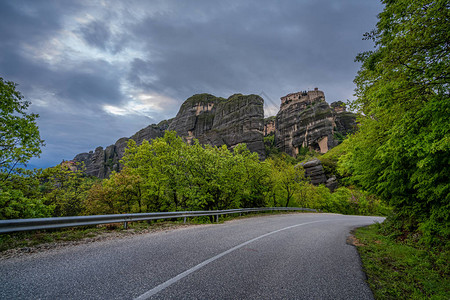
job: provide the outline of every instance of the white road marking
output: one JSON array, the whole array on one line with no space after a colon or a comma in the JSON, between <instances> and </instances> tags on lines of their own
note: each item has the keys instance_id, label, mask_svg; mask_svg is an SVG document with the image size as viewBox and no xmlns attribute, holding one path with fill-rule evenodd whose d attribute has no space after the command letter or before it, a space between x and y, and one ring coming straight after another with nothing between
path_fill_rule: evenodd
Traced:
<instances>
[{"instance_id":1,"label":"white road marking","mask_svg":"<svg viewBox=\"0 0 450 300\"><path fill-rule=\"evenodd\" d=\"M148 299L159 292L173 284L192 273L196 271L210 263L232 252L249 244L260 239L279 232L293 228L305 225L322 222L337 221L341 221L339 220L323 220L319 221L316 221L298 224L267 233L260 236L247 241L236 246L213 257L204 261L197 265L185 271L170 279L148 291L133 300L141 300ZM346 219L341 219L342 220Z\"/></svg>"}]
</instances>

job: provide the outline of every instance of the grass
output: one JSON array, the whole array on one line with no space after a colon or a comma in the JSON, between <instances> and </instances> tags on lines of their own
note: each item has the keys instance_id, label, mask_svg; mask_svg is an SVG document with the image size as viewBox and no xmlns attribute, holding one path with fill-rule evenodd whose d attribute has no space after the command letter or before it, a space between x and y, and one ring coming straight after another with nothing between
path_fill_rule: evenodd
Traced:
<instances>
[{"instance_id":1,"label":"grass","mask_svg":"<svg viewBox=\"0 0 450 300\"><path fill-rule=\"evenodd\" d=\"M450 299L450 281L449 270L450 252L447 250L443 251L439 251L431 249L423 249L416 245L408 245L397 242L386 236L379 233L380 225L376 224L370 226L357 229L355 233L357 240L356 245L361 257L364 271L366 272L368 279L368 283L373 292L376 299Z\"/></svg>"},{"instance_id":2,"label":"grass","mask_svg":"<svg viewBox=\"0 0 450 300\"><path fill-rule=\"evenodd\" d=\"M4 234L0 235L0 252L16 248L23 248L34 247L46 243L50 243L66 241L73 241L96 236L107 230L104 228L72 228L68 229L64 229L52 231L45 231L23 232Z\"/></svg>"},{"instance_id":3,"label":"grass","mask_svg":"<svg viewBox=\"0 0 450 300\"><path fill-rule=\"evenodd\" d=\"M128 224L128 230L125 230L122 223L118 223L96 226L91 226L75 227L62 229L33 231L29 232L20 232L0 235L0 253L10 249L22 248L25 250L32 247L39 247L40 245L52 243L61 243L75 241L79 241L86 239L98 237L110 233L122 234L124 235L137 233L151 230L154 231L167 229L184 223L181 221L158 221L160 220L149 223L145 222L133 222Z\"/></svg>"}]
</instances>

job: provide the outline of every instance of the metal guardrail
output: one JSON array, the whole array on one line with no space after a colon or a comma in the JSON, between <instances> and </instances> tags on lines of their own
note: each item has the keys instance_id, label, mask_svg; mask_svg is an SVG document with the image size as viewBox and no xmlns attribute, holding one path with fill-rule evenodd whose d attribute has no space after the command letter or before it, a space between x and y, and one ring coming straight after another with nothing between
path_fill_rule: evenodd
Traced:
<instances>
[{"instance_id":1,"label":"metal guardrail","mask_svg":"<svg viewBox=\"0 0 450 300\"><path fill-rule=\"evenodd\" d=\"M289 207L274 207L272 208L251 208L205 211L191 211L169 212L144 213L124 214L99 215L85 216L60 217L46 218L22 219L0 220L0 233L7 233L23 231L27 231L49 229L56 229L60 228L103 224L123 222L126 229L128 222L177 218L184 218L185 223L187 217L208 216L216 216L217 222L219 215L267 211L311 211L316 212L316 209Z\"/></svg>"}]
</instances>

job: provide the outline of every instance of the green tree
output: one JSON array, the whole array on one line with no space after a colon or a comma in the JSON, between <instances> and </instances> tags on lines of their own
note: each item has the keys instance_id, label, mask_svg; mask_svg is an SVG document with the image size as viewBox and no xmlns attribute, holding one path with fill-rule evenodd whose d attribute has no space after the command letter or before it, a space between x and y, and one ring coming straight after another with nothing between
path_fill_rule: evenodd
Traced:
<instances>
[{"instance_id":1,"label":"green tree","mask_svg":"<svg viewBox=\"0 0 450 300\"><path fill-rule=\"evenodd\" d=\"M51 217L55 206L53 205L45 205L43 198L43 191L41 183L39 179L42 173L42 169L37 169L29 170L21 168L16 168L13 173L9 174L7 180L2 180L0 187L0 219L30 218L47 217ZM8 174L2 174L5 176Z\"/></svg>"},{"instance_id":2,"label":"green tree","mask_svg":"<svg viewBox=\"0 0 450 300\"><path fill-rule=\"evenodd\" d=\"M85 205L85 213L89 215L104 214L114 214L119 213L115 205L114 198L112 195L113 191L110 190L102 185L102 182L95 182L89 190L87 194Z\"/></svg>"},{"instance_id":3,"label":"green tree","mask_svg":"<svg viewBox=\"0 0 450 300\"><path fill-rule=\"evenodd\" d=\"M31 102L23 100L22 94L16 90L16 84L9 81L5 81L0 76L0 171L2 174L2 182L7 179L16 166L27 163L33 156L38 156L41 152L40 147L44 145L41 139L36 121L39 116L36 114L26 112Z\"/></svg>"},{"instance_id":4,"label":"green tree","mask_svg":"<svg viewBox=\"0 0 450 300\"><path fill-rule=\"evenodd\" d=\"M184 194L186 190L186 176L184 170L184 166L187 154L186 149L188 145L183 142L181 138L176 136L175 132L166 132L164 137L152 140L151 143L144 141L139 147L131 139L129 143L123 158L123 162L130 172L140 177L142 203L146 206L148 211L158 211L177 210L184 207L184 203L185 199Z\"/></svg>"},{"instance_id":5,"label":"green tree","mask_svg":"<svg viewBox=\"0 0 450 300\"><path fill-rule=\"evenodd\" d=\"M113 172L109 178L103 181L103 185L104 189L108 191L109 199L113 199L112 203L115 208L115 213L129 213L142 212L143 208L143 205L141 197L141 179L139 176L132 172L128 168L124 168L120 173Z\"/></svg>"},{"instance_id":6,"label":"green tree","mask_svg":"<svg viewBox=\"0 0 450 300\"><path fill-rule=\"evenodd\" d=\"M21 190L5 188L1 188L0 191L0 219L7 219L30 218L50 217L54 208L53 206L45 205L41 199L31 198L27 198Z\"/></svg>"},{"instance_id":7,"label":"green tree","mask_svg":"<svg viewBox=\"0 0 450 300\"><path fill-rule=\"evenodd\" d=\"M233 167L229 169L230 174L229 176L233 178L232 187L237 190L232 192L237 194L240 199L240 207L262 207L267 206L271 187L271 167L269 163L260 161L258 155L255 153L250 151L245 144L239 144L233 148L233 157L231 162Z\"/></svg>"},{"instance_id":8,"label":"green tree","mask_svg":"<svg viewBox=\"0 0 450 300\"><path fill-rule=\"evenodd\" d=\"M85 211L89 214L106 214L129 213L140 213L144 209L141 194L141 178L136 173L132 172L129 168L125 167L121 172L117 172L113 171L109 178L92 185L87 193L85 201Z\"/></svg>"},{"instance_id":9,"label":"green tree","mask_svg":"<svg viewBox=\"0 0 450 300\"><path fill-rule=\"evenodd\" d=\"M387 201L395 210L400 221L408 225L408 230L420 230L425 236L424 241L431 243L434 238L446 239L449 235L450 197L450 152L450 101L449 97L450 61L450 17L449 2L445 0L420 0L416 1L404 0L383 0L385 10L380 14L376 29L366 34L366 38L375 41L376 50L359 54L356 60L362 62L362 66L355 79L357 100L353 103L353 107L361 112L359 132L350 138L348 152L341 158L340 168L351 174L354 182Z\"/></svg>"},{"instance_id":10,"label":"green tree","mask_svg":"<svg viewBox=\"0 0 450 300\"><path fill-rule=\"evenodd\" d=\"M141 200L144 207L149 211L180 210L195 210L202 209L206 210L234 208L254 206L264 206L269 187L267 183L270 171L269 166L265 163L260 162L256 153L251 153L244 144L235 146L233 150L229 150L225 145L218 147L207 145L201 145L196 140L193 145L189 145L173 132L166 132L164 137L155 139L150 142L145 141L138 147L134 141L130 141L123 158L123 162L127 171L139 178ZM96 186L91 199L100 199L103 194Z\"/></svg>"},{"instance_id":11,"label":"green tree","mask_svg":"<svg viewBox=\"0 0 450 300\"><path fill-rule=\"evenodd\" d=\"M64 165L57 165L57 166L45 169L41 173L38 177L41 183L40 188L42 192L43 201L47 205L54 207L53 215L58 217L61 216L73 216L82 215L85 210L85 199L87 198L88 192L94 183L95 179L86 177L82 169L76 170L72 170Z\"/></svg>"},{"instance_id":12,"label":"green tree","mask_svg":"<svg viewBox=\"0 0 450 300\"><path fill-rule=\"evenodd\" d=\"M188 194L188 205L194 209L212 210L215 209L222 209L227 206L226 203L228 199L226 194L228 186L228 181L226 169L231 154L226 147L218 148L212 147L208 145L204 147L197 141L193 145L189 147L189 154L187 162L188 178L189 189Z\"/></svg>"},{"instance_id":13,"label":"green tree","mask_svg":"<svg viewBox=\"0 0 450 300\"><path fill-rule=\"evenodd\" d=\"M305 177L304 170L300 165L295 166L291 164L282 158L276 158L274 159L269 159L268 161L272 167L272 171L271 176L274 178L273 187L275 193L279 191L283 198L285 199L284 206L288 208L294 199L294 195L300 191L302 184L306 181Z\"/></svg>"}]
</instances>

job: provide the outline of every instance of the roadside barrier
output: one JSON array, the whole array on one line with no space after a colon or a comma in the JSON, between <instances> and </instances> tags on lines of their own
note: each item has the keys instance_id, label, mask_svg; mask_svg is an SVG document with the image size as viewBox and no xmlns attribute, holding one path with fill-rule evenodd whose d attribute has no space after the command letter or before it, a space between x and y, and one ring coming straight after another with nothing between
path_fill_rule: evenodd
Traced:
<instances>
[{"instance_id":1,"label":"roadside barrier","mask_svg":"<svg viewBox=\"0 0 450 300\"><path fill-rule=\"evenodd\" d=\"M36 230L53 229L68 227L84 226L93 225L115 223L122 222L127 229L128 222L163 219L184 218L184 223L186 223L186 218L190 217L207 216L216 216L217 223L220 215L235 214L239 214L251 212L276 211L307 211L316 212L315 209L291 207L273 207L271 208L249 208L222 210L200 211L187 211L167 212L145 213L122 214L100 215L44 218L22 219L0 220L0 233L5 233Z\"/></svg>"}]
</instances>

